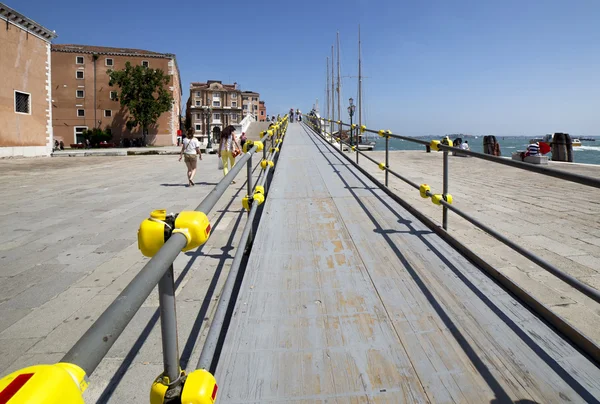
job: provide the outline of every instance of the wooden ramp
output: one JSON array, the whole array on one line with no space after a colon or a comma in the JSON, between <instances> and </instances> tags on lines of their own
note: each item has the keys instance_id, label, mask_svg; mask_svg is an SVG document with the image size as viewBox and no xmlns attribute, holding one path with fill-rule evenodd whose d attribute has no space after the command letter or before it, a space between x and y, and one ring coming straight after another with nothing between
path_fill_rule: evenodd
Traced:
<instances>
[{"instance_id":1,"label":"wooden ramp","mask_svg":"<svg viewBox=\"0 0 600 404\"><path fill-rule=\"evenodd\" d=\"M432 402L436 403L537 402L596 402L600 394L600 370L591 361L379 189L318 138L298 124L291 124L271 187L216 374L219 385L219 403L393 403Z\"/></svg>"}]
</instances>

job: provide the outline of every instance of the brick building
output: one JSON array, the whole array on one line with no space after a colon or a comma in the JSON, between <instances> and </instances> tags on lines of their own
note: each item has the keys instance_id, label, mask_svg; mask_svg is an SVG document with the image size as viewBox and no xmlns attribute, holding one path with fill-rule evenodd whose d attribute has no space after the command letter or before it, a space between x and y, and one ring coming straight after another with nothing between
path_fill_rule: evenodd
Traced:
<instances>
[{"instance_id":1,"label":"brick building","mask_svg":"<svg viewBox=\"0 0 600 404\"><path fill-rule=\"evenodd\" d=\"M266 109L265 102L263 101L259 101L259 107L258 112L259 110L258 117L259 121L262 122L267 121L268 117Z\"/></svg>"},{"instance_id":2,"label":"brick building","mask_svg":"<svg viewBox=\"0 0 600 404\"><path fill-rule=\"evenodd\" d=\"M0 157L15 156L48 156L52 151L53 140L52 125L51 92L51 40L56 38L56 34L0 2L0 21L3 25L0 29Z\"/></svg>"},{"instance_id":3,"label":"brick building","mask_svg":"<svg viewBox=\"0 0 600 404\"><path fill-rule=\"evenodd\" d=\"M160 69L172 77L168 88L172 93L174 100L171 110L161 115L156 125L148 129L147 144L162 146L176 144L177 131L180 129L181 97L182 92L179 72L175 55L144 50L80 45L52 45L53 126L55 138L64 141L65 145L82 142L82 131L96 127L103 129L110 129L113 135L112 142L118 145L126 138L142 138L142 128L127 129L126 124L130 117L128 110L122 107L118 101L113 99L118 88L109 86L108 70L122 70L127 62L155 69Z\"/></svg>"}]
</instances>

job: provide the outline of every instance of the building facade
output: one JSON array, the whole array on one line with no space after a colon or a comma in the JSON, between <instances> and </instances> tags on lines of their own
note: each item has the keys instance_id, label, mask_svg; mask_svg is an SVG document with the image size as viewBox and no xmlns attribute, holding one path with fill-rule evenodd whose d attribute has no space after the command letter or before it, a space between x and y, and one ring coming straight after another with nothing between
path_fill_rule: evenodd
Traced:
<instances>
[{"instance_id":1,"label":"building facade","mask_svg":"<svg viewBox=\"0 0 600 404\"><path fill-rule=\"evenodd\" d=\"M126 124L131 118L128 110L114 99L119 88L109 86L108 70L122 70L127 62L155 69L160 69L170 76L169 88L174 100L171 110L162 114L155 125L149 128L146 142L150 145L164 146L177 144L177 132L180 128L181 102L182 91L179 72L175 55L142 50L79 45L52 45L53 123L55 139L61 140L67 145L83 142L82 132L91 128L110 129L113 136L112 143L118 146L128 142L124 139L143 138L142 128L138 127L129 130Z\"/></svg>"},{"instance_id":2,"label":"building facade","mask_svg":"<svg viewBox=\"0 0 600 404\"><path fill-rule=\"evenodd\" d=\"M263 101L259 101L258 118L260 122L264 122L268 120L267 110L266 109L265 102Z\"/></svg>"},{"instance_id":3,"label":"building facade","mask_svg":"<svg viewBox=\"0 0 600 404\"><path fill-rule=\"evenodd\" d=\"M52 152L53 138L51 98L51 40L56 38L56 34L0 2L0 21L2 25L0 32L0 157L19 156L48 156Z\"/></svg>"},{"instance_id":4,"label":"building facade","mask_svg":"<svg viewBox=\"0 0 600 404\"><path fill-rule=\"evenodd\" d=\"M192 127L195 131L195 135L202 144L208 143L209 135L214 135L220 132L224 128L230 125L238 125L243 119L242 113L241 92L238 87L237 83L229 84L224 84L220 81L210 80L205 83L197 82L190 83L190 96L187 103L186 116Z\"/></svg>"},{"instance_id":5,"label":"building facade","mask_svg":"<svg viewBox=\"0 0 600 404\"><path fill-rule=\"evenodd\" d=\"M259 115L259 107L260 97L259 93L251 91L242 91L242 105L244 118L247 114L252 114L257 122Z\"/></svg>"}]
</instances>

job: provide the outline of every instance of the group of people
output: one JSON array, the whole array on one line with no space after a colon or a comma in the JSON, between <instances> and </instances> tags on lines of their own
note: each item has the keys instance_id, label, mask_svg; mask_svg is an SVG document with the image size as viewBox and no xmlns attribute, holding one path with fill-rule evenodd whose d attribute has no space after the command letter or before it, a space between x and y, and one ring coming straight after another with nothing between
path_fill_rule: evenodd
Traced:
<instances>
[{"instance_id":1,"label":"group of people","mask_svg":"<svg viewBox=\"0 0 600 404\"><path fill-rule=\"evenodd\" d=\"M298 108L294 113L294 109L292 107L289 112L289 120L291 124L292 122L293 124L295 117L297 121L300 122L302 121L302 114L300 110Z\"/></svg>"},{"instance_id":2,"label":"group of people","mask_svg":"<svg viewBox=\"0 0 600 404\"><path fill-rule=\"evenodd\" d=\"M222 169L225 177L231 168L235 165L235 158L241 154L241 148L235 135L235 127L230 125L221 131L219 141L218 156L221 160L223 168ZM195 184L193 180L196 173L198 159L202 160L200 146L200 142L194 136L194 129L191 128L186 131L186 137L183 141L182 148L180 154L179 161L184 159L187 169L188 186L194 186ZM239 140L242 146L246 140L244 132Z\"/></svg>"}]
</instances>

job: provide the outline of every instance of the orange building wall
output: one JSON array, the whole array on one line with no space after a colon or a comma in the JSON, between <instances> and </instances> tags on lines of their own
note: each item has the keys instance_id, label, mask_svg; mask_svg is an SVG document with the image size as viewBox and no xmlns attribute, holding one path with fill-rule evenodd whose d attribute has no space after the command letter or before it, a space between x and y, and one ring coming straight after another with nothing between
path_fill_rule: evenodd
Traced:
<instances>
[{"instance_id":1,"label":"orange building wall","mask_svg":"<svg viewBox=\"0 0 600 404\"><path fill-rule=\"evenodd\" d=\"M0 148L9 147L34 146L42 147L41 152L35 154L49 154L51 141L51 128L49 124L49 97L48 84L50 67L49 63L50 43L12 24L7 24L2 20L2 29L0 29ZM15 112L15 90L30 93L30 114L20 114ZM0 151L0 156L5 154Z\"/></svg>"},{"instance_id":2,"label":"orange building wall","mask_svg":"<svg viewBox=\"0 0 600 404\"><path fill-rule=\"evenodd\" d=\"M102 129L110 128L113 135L112 142L118 145L123 138L142 138L142 128L136 128L131 131L127 129L126 124L130 117L127 109L120 106L119 102L110 99L110 91L119 91L118 87L109 87L108 69L120 70L124 68L127 61L134 65L141 65L142 61L149 61L149 68L158 68L173 76L170 85L175 101L171 110L162 115L154 127L149 128L147 139L148 144L160 146L176 144L176 136L181 108L181 99L178 72L173 59L142 56L98 55L96 62L94 79L94 61L93 54L52 51L53 75L53 123L55 139L63 140L66 146L75 142L75 127L94 128L95 124ZM77 89L83 89L86 96L82 99L76 98ZM84 79L76 79L77 70L84 70ZM81 56L85 59L83 65L76 64L76 56ZM85 109L85 117L77 117L77 109ZM112 110L112 117L104 117L104 110ZM113 59L113 66L106 66L106 58ZM94 81L96 96L96 108L94 108Z\"/></svg>"}]
</instances>

